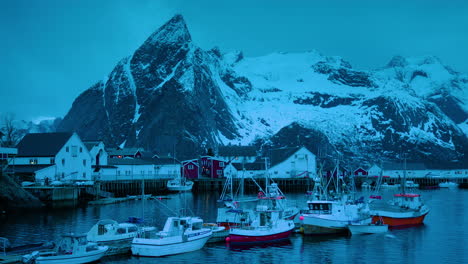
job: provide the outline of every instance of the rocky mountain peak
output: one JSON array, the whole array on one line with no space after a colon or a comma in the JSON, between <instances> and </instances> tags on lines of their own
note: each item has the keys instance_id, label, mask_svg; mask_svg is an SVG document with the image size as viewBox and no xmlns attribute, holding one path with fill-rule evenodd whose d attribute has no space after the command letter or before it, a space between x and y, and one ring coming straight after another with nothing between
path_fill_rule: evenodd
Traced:
<instances>
[{"instance_id":1,"label":"rocky mountain peak","mask_svg":"<svg viewBox=\"0 0 468 264\"><path fill-rule=\"evenodd\" d=\"M153 44L157 43L161 44L162 43L168 44L175 43L173 44L191 42L191 37L183 16L178 14L173 17L156 31L147 39L143 45Z\"/></svg>"}]
</instances>

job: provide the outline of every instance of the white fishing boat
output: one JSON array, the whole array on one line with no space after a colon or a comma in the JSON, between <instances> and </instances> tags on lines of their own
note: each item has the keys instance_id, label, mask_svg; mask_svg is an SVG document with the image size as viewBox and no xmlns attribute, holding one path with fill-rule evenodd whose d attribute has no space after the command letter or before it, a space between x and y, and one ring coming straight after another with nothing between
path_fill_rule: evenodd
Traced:
<instances>
[{"instance_id":1,"label":"white fishing boat","mask_svg":"<svg viewBox=\"0 0 468 264\"><path fill-rule=\"evenodd\" d=\"M170 191L176 192L181 191L191 191L194 183L191 181L182 180L181 178L176 178L172 180L169 180L167 183L167 189Z\"/></svg>"},{"instance_id":2,"label":"white fishing boat","mask_svg":"<svg viewBox=\"0 0 468 264\"><path fill-rule=\"evenodd\" d=\"M405 183L405 186L409 188L418 188L419 186L419 184L414 182L415 181L409 180L408 179Z\"/></svg>"},{"instance_id":3,"label":"white fishing boat","mask_svg":"<svg viewBox=\"0 0 468 264\"><path fill-rule=\"evenodd\" d=\"M194 251L201 249L212 236L212 228L203 228L203 220L198 217L169 217L166 222L162 231L151 234L146 237L137 237L133 239L131 247L132 254L138 256L156 257L179 254Z\"/></svg>"},{"instance_id":4,"label":"white fishing boat","mask_svg":"<svg viewBox=\"0 0 468 264\"><path fill-rule=\"evenodd\" d=\"M352 235L369 234L371 234L384 233L388 231L388 225L382 224L361 224L355 223L357 224L349 224L348 227L349 230Z\"/></svg>"},{"instance_id":5,"label":"white fishing boat","mask_svg":"<svg viewBox=\"0 0 468 264\"><path fill-rule=\"evenodd\" d=\"M367 202L365 202L363 197L356 199L350 195L346 194L345 187L347 187L342 176L338 176L340 172L338 163L331 175L333 176L327 178L321 177L315 180L314 190L312 193L315 195L307 201L307 208L302 210L299 219L301 221L303 233L308 235L335 234L347 232L349 223L359 223L366 224L371 223L370 209ZM334 191L332 195L328 193L330 183L334 185ZM354 188L354 182L352 182L351 187ZM320 170L319 175L323 175Z\"/></svg>"},{"instance_id":6,"label":"white fishing boat","mask_svg":"<svg viewBox=\"0 0 468 264\"><path fill-rule=\"evenodd\" d=\"M128 242L128 247L130 247L130 242L139 234L146 232L152 231L156 229L155 227L140 227L135 224L131 223L119 223L113 220L107 219L105 220L101 220L91 228L87 235L87 239L91 242L95 242L99 244L112 244L121 242L123 243Z\"/></svg>"},{"instance_id":7,"label":"white fishing boat","mask_svg":"<svg viewBox=\"0 0 468 264\"><path fill-rule=\"evenodd\" d=\"M442 182L437 185L441 188L456 188L460 185L458 183L446 181L447 182Z\"/></svg>"},{"instance_id":8,"label":"white fishing boat","mask_svg":"<svg viewBox=\"0 0 468 264\"><path fill-rule=\"evenodd\" d=\"M43 252L36 251L31 254L24 255L22 259L23 263L50 264L77 264L94 262L102 258L108 249L108 246L99 246L95 243L88 242L86 238L86 234L74 235L76 234L63 235L62 239L56 246L53 251Z\"/></svg>"},{"instance_id":9,"label":"white fishing boat","mask_svg":"<svg viewBox=\"0 0 468 264\"><path fill-rule=\"evenodd\" d=\"M304 234L327 234L342 233L347 231L348 224L351 222L355 222L365 224L371 223L370 211L368 205L362 201L354 201L348 200L345 195L342 199L333 201L327 200L311 200L307 202L309 209L301 211L300 221L301 219Z\"/></svg>"}]
</instances>

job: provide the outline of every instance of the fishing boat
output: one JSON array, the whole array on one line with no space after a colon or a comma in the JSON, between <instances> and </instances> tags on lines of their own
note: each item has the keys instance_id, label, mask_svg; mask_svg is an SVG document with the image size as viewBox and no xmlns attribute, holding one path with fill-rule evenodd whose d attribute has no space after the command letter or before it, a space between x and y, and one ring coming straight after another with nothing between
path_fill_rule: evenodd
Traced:
<instances>
[{"instance_id":1,"label":"fishing boat","mask_svg":"<svg viewBox=\"0 0 468 264\"><path fill-rule=\"evenodd\" d=\"M95 242L101 244L107 243L126 242L132 242L133 238L140 234L144 232L148 232L157 229L154 227L140 227L132 223L119 223L116 221L108 219L98 221L90 230L85 237L89 240L87 241ZM131 243L128 243L129 248Z\"/></svg>"},{"instance_id":2,"label":"fishing boat","mask_svg":"<svg viewBox=\"0 0 468 264\"><path fill-rule=\"evenodd\" d=\"M422 203L421 199L419 194L407 193L398 193L400 194L395 194L393 200L386 204L376 203L371 204L371 214L373 217L372 222L374 223L382 219L384 224L386 224L390 227L399 227L417 225L422 224L426 215L430 212L429 208Z\"/></svg>"},{"instance_id":3,"label":"fishing boat","mask_svg":"<svg viewBox=\"0 0 468 264\"><path fill-rule=\"evenodd\" d=\"M264 205L258 205L256 209L256 218L248 225L242 225L230 228L229 235L226 241L232 244L244 244L267 243L277 242L283 240L288 239L295 227L293 221L283 219L279 210L273 210L269 207Z\"/></svg>"},{"instance_id":4,"label":"fishing boat","mask_svg":"<svg viewBox=\"0 0 468 264\"><path fill-rule=\"evenodd\" d=\"M390 227L402 227L418 225L422 224L426 216L430 211L428 207L423 203L419 194L411 193L406 193L406 171L406 158L403 163L405 168L401 186L401 192L393 195L393 199L386 203L382 201L373 203L371 205L372 224L381 221Z\"/></svg>"},{"instance_id":5,"label":"fishing boat","mask_svg":"<svg viewBox=\"0 0 468 264\"><path fill-rule=\"evenodd\" d=\"M99 246L95 243L91 243L87 241L86 234L81 234L77 235L73 234L67 234L62 236L62 238L53 251L43 252L36 251L28 255L24 255L22 259L23 263L50 264L60 264L64 263L69 264L77 264L94 262L102 258L108 249L108 246Z\"/></svg>"},{"instance_id":6,"label":"fishing boat","mask_svg":"<svg viewBox=\"0 0 468 264\"><path fill-rule=\"evenodd\" d=\"M458 183L446 181L447 182L442 182L437 185L441 188L456 188L460 185Z\"/></svg>"},{"instance_id":7,"label":"fishing boat","mask_svg":"<svg viewBox=\"0 0 468 264\"><path fill-rule=\"evenodd\" d=\"M180 178L176 178L172 180L169 180L167 183L167 187L168 191L176 192L183 191L191 191L194 183L191 181L187 181L183 180Z\"/></svg>"},{"instance_id":8,"label":"fishing boat","mask_svg":"<svg viewBox=\"0 0 468 264\"><path fill-rule=\"evenodd\" d=\"M419 184L414 182L415 181L409 180L405 182L405 186L409 188L418 188L419 186Z\"/></svg>"},{"instance_id":9,"label":"fishing boat","mask_svg":"<svg viewBox=\"0 0 468 264\"><path fill-rule=\"evenodd\" d=\"M352 235L369 234L371 234L384 233L388 231L388 225L375 223L377 224L349 224L348 227L349 230Z\"/></svg>"},{"instance_id":10,"label":"fishing boat","mask_svg":"<svg viewBox=\"0 0 468 264\"><path fill-rule=\"evenodd\" d=\"M363 197L356 199L346 193L343 187L347 186L343 180L343 176L339 176L338 162L331 176L328 180L323 177L315 179L313 197L307 201L307 207L301 211L299 219L302 224L302 230L304 234L309 235L333 234L344 233L348 232L348 223L357 223L364 224L371 223L370 209L367 202L365 202ZM332 183L334 191L332 195L328 193L329 187ZM354 180L350 186L354 187ZM323 175L320 170L319 175Z\"/></svg>"},{"instance_id":11,"label":"fishing boat","mask_svg":"<svg viewBox=\"0 0 468 264\"><path fill-rule=\"evenodd\" d=\"M293 220L299 213L299 209L293 206L289 206L286 201L286 197L280 189L277 183L272 182L270 185L271 178L268 169L267 160L265 157L265 166L266 170L265 177L265 190L251 177L250 177L260 190L256 196L245 197L243 191L244 175L242 175L239 188L240 194L236 193L236 194L233 193L232 178L228 177L225 183L219 202L223 202L223 207L218 208L217 223L229 229L236 226L247 226L252 220L256 218L256 213L254 208L259 205L266 204L262 201L268 200L269 206L271 206L271 210L276 210L281 212L280 217L285 220Z\"/></svg>"},{"instance_id":12,"label":"fishing boat","mask_svg":"<svg viewBox=\"0 0 468 264\"><path fill-rule=\"evenodd\" d=\"M133 255L137 256L158 257L179 254L194 251L201 249L212 235L212 229L203 227L203 220L198 217L169 217L166 221L163 230L155 233L151 233L145 237L137 237L132 240L131 251Z\"/></svg>"},{"instance_id":13,"label":"fishing boat","mask_svg":"<svg viewBox=\"0 0 468 264\"><path fill-rule=\"evenodd\" d=\"M308 210L302 210L300 217L304 234L316 235L323 234L334 234L347 232L349 223L352 222L363 224L371 223L370 211L368 205L362 200L358 200L354 201L350 200L344 195L340 200L311 200L307 201L308 206Z\"/></svg>"}]
</instances>

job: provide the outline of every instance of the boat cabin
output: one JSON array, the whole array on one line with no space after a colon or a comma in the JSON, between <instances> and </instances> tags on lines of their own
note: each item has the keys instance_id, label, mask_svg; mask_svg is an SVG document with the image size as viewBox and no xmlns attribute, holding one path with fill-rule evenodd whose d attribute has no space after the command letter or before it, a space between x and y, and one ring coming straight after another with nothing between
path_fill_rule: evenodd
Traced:
<instances>
[{"instance_id":1,"label":"boat cabin","mask_svg":"<svg viewBox=\"0 0 468 264\"><path fill-rule=\"evenodd\" d=\"M56 246L56 253L60 255L79 254L91 251L97 250L97 244L93 243L89 243L87 239L86 234L67 234L62 236L62 238Z\"/></svg>"},{"instance_id":2,"label":"boat cabin","mask_svg":"<svg viewBox=\"0 0 468 264\"><path fill-rule=\"evenodd\" d=\"M395 194L394 197L394 204L402 207L406 207L412 209L417 209L421 207L422 206L422 202L419 194L405 193L401 194Z\"/></svg>"},{"instance_id":3,"label":"boat cabin","mask_svg":"<svg viewBox=\"0 0 468 264\"><path fill-rule=\"evenodd\" d=\"M333 206L331 205L334 204L330 201L311 201L313 202L308 202L308 212L306 213L315 214L331 214Z\"/></svg>"},{"instance_id":4,"label":"boat cabin","mask_svg":"<svg viewBox=\"0 0 468 264\"><path fill-rule=\"evenodd\" d=\"M175 236L183 234L185 230L189 229L194 230L198 230L202 229L203 225L203 221L201 218L191 217L169 217L166 221L166 222L162 231L164 233L168 235L169 236Z\"/></svg>"}]
</instances>

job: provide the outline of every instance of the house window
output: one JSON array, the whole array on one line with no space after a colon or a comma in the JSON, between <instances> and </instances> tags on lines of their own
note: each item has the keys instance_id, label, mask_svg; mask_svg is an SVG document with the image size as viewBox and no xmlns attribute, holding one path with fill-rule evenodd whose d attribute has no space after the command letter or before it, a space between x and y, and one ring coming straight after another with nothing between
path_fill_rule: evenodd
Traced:
<instances>
[{"instance_id":1,"label":"house window","mask_svg":"<svg viewBox=\"0 0 468 264\"><path fill-rule=\"evenodd\" d=\"M71 152L72 156L73 157L77 157L77 146L72 146Z\"/></svg>"},{"instance_id":2,"label":"house window","mask_svg":"<svg viewBox=\"0 0 468 264\"><path fill-rule=\"evenodd\" d=\"M36 159L30 159L29 163L32 165L34 165L38 164L38 160Z\"/></svg>"},{"instance_id":3,"label":"house window","mask_svg":"<svg viewBox=\"0 0 468 264\"><path fill-rule=\"evenodd\" d=\"M192 165L188 165L188 169L191 170L195 167Z\"/></svg>"},{"instance_id":4,"label":"house window","mask_svg":"<svg viewBox=\"0 0 468 264\"><path fill-rule=\"evenodd\" d=\"M55 164L55 158L50 158L50 164Z\"/></svg>"},{"instance_id":5,"label":"house window","mask_svg":"<svg viewBox=\"0 0 468 264\"><path fill-rule=\"evenodd\" d=\"M62 166L65 166L65 159L62 159Z\"/></svg>"},{"instance_id":6,"label":"house window","mask_svg":"<svg viewBox=\"0 0 468 264\"><path fill-rule=\"evenodd\" d=\"M62 180L65 176L65 173L63 171L62 174Z\"/></svg>"},{"instance_id":7,"label":"house window","mask_svg":"<svg viewBox=\"0 0 468 264\"><path fill-rule=\"evenodd\" d=\"M87 173L83 172L83 178L86 178L86 174Z\"/></svg>"},{"instance_id":8,"label":"house window","mask_svg":"<svg viewBox=\"0 0 468 264\"><path fill-rule=\"evenodd\" d=\"M83 159L83 166L86 166L86 159Z\"/></svg>"},{"instance_id":9,"label":"house window","mask_svg":"<svg viewBox=\"0 0 468 264\"><path fill-rule=\"evenodd\" d=\"M274 174L278 174L278 171L274 171Z\"/></svg>"},{"instance_id":10,"label":"house window","mask_svg":"<svg viewBox=\"0 0 468 264\"><path fill-rule=\"evenodd\" d=\"M66 149L66 152L69 152L69 147L67 145Z\"/></svg>"},{"instance_id":11,"label":"house window","mask_svg":"<svg viewBox=\"0 0 468 264\"><path fill-rule=\"evenodd\" d=\"M82 153L82 147L80 147L79 150L80 153Z\"/></svg>"},{"instance_id":12,"label":"house window","mask_svg":"<svg viewBox=\"0 0 468 264\"><path fill-rule=\"evenodd\" d=\"M117 176L120 176L121 173L118 169L117 172Z\"/></svg>"},{"instance_id":13,"label":"house window","mask_svg":"<svg viewBox=\"0 0 468 264\"><path fill-rule=\"evenodd\" d=\"M222 170L217 170L217 175L222 175Z\"/></svg>"},{"instance_id":14,"label":"house window","mask_svg":"<svg viewBox=\"0 0 468 264\"><path fill-rule=\"evenodd\" d=\"M220 162L219 165L220 167L224 167L224 165L225 167L224 162Z\"/></svg>"}]
</instances>

